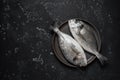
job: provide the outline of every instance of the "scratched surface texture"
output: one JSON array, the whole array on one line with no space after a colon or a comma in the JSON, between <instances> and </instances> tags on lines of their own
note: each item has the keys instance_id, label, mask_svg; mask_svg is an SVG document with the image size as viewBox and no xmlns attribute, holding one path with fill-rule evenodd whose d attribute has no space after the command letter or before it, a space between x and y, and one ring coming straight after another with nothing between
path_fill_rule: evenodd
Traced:
<instances>
[{"instance_id":1,"label":"scratched surface texture","mask_svg":"<svg viewBox=\"0 0 120 80\"><path fill-rule=\"evenodd\" d=\"M120 13L119 2L118 2L114 0L0 0L0 80L120 80L120 51L119 46L120 40L119 36L120 32ZM95 25L100 32L102 40L102 48L101 53L107 57L108 57L108 64L104 67L100 65L99 61L97 59L90 65L83 69L76 69L68 67L59 62L55 56L51 48L51 38L52 34L49 28L51 24L55 21L58 21L63 22L71 18L80 18L88 21Z\"/></svg>"}]
</instances>

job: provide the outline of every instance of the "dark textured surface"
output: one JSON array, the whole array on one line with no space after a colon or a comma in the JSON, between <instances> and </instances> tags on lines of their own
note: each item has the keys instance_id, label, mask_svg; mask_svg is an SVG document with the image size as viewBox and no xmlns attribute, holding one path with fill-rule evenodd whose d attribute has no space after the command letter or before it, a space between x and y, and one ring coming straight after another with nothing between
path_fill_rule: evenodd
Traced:
<instances>
[{"instance_id":1,"label":"dark textured surface","mask_svg":"<svg viewBox=\"0 0 120 80\"><path fill-rule=\"evenodd\" d=\"M114 0L18 0L0 0L0 80L120 80L120 59L119 46L120 40L119 36L120 24L120 18L119 14L120 14L119 2L118 2ZM108 65L101 67L100 64L97 59L90 65L84 69L78 69L70 68L60 63L56 58L53 53L51 49L51 36L52 36L51 32L49 28L52 23L57 20L62 22L67 20L71 18L81 18L87 20L96 26L100 32L102 40L102 48L101 53L107 57L108 57L109 61Z\"/></svg>"}]
</instances>

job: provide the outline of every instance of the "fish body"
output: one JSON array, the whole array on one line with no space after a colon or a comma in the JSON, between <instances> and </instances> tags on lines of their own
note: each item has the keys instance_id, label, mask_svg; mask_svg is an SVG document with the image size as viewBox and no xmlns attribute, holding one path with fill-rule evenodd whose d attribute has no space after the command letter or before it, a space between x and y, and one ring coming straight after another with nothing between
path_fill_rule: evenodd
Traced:
<instances>
[{"instance_id":1,"label":"fish body","mask_svg":"<svg viewBox=\"0 0 120 80\"><path fill-rule=\"evenodd\" d=\"M84 49L90 53L94 54L100 61L102 64L107 60L107 58L100 54L97 50L97 46L96 39L94 34L95 34L94 30L91 28L90 27L90 26L86 24L82 21L77 21L76 19L72 19L68 21L70 31L74 38Z\"/></svg>"},{"instance_id":2,"label":"fish body","mask_svg":"<svg viewBox=\"0 0 120 80\"><path fill-rule=\"evenodd\" d=\"M75 65L82 67L82 66L86 66L87 65L87 61L86 56L83 49L82 48L78 43L76 40L75 40L70 36L62 32L56 27L52 29L55 31L53 32L57 33L58 37L58 41L60 46L60 48L63 54L66 59L66 60Z\"/></svg>"},{"instance_id":3,"label":"fish body","mask_svg":"<svg viewBox=\"0 0 120 80\"><path fill-rule=\"evenodd\" d=\"M80 33L84 38L84 39L89 45L91 47L96 50L97 50L98 46L97 48L97 42L96 37L95 33L96 34L94 30L92 29L94 28L92 28L88 25L82 21L80 21L82 27L80 31Z\"/></svg>"}]
</instances>

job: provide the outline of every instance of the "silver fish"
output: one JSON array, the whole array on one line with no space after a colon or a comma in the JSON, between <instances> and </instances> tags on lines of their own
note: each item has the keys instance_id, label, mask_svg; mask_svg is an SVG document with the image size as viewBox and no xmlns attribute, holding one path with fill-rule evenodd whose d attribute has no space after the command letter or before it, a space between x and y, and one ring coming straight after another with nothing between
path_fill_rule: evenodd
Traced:
<instances>
[{"instance_id":1,"label":"silver fish","mask_svg":"<svg viewBox=\"0 0 120 80\"><path fill-rule=\"evenodd\" d=\"M58 39L60 47L61 50L63 54L66 59L67 60L71 63L75 65L80 67L85 66L87 66L87 61L86 56L83 49L82 48L76 40L75 40L70 36L62 32L56 27L53 28L53 29L56 34L58 35Z\"/></svg>"},{"instance_id":2,"label":"silver fish","mask_svg":"<svg viewBox=\"0 0 120 80\"><path fill-rule=\"evenodd\" d=\"M96 39L94 34L95 34L94 30L91 30L93 29L89 27L91 26L89 26L82 21L77 21L76 19L72 19L68 21L70 31L73 36L78 43L87 51L93 54L98 58L102 65L107 59L107 58L100 54L97 50Z\"/></svg>"}]
</instances>

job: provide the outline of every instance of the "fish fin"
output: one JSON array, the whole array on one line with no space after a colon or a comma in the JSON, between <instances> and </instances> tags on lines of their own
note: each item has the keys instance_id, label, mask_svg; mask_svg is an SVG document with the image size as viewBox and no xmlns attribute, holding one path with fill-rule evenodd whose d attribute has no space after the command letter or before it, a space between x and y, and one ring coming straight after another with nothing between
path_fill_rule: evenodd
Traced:
<instances>
[{"instance_id":1,"label":"fish fin","mask_svg":"<svg viewBox=\"0 0 120 80\"><path fill-rule=\"evenodd\" d=\"M81 22L81 26L79 26L79 35L82 39L86 41L87 40L83 37L85 36L82 36L80 30L83 29L84 25L83 26L83 21L79 21Z\"/></svg>"},{"instance_id":2,"label":"fish fin","mask_svg":"<svg viewBox=\"0 0 120 80\"><path fill-rule=\"evenodd\" d=\"M99 60L102 65L104 65L107 61L108 59L104 56L97 52L95 53L97 53L96 56Z\"/></svg>"},{"instance_id":3,"label":"fish fin","mask_svg":"<svg viewBox=\"0 0 120 80\"><path fill-rule=\"evenodd\" d=\"M86 39L85 39L83 35L82 37L80 30L84 27L83 23L79 28L80 28L79 31L79 35L82 39L86 41Z\"/></svg>"},{"instance_id":4,"label":"fish fin","mask_svg":"<svg viewBox=\"0 0 120 80\"><path fill-rule=\"evenodd\" d=\"M85 40L84 36L82 36L80 31L79 30L79 35L82 39L86 41L86 38Z\"/></svg>"}]
</instances>

